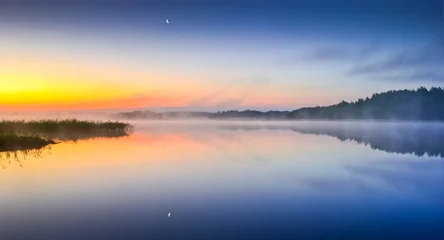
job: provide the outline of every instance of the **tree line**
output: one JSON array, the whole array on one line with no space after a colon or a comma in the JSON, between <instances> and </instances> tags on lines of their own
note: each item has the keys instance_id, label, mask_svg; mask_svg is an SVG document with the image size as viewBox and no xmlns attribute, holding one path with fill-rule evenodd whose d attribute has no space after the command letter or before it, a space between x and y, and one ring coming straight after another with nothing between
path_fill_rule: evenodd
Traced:
<instances>
[{"instance_id":1,"label":"tree line","mask_svg":"<svg viewBox=\"0 0 444 240\"><path fill-rule=\"evenodd\" d=\"M349 102L343 101L337 104L326 106L307 107L301 108L291 111L267 111L265 112L253 110L237 111L239 110L219 111L214 113L204 112L178 112L158 113L150 111L140 111L121 113L118 114L119 117L130 119L152 119L197 118L220 119L250 119L273 120L341 120L356 119L399 120L415 120L438 121L444 120L444 89L440 87L433 87L429 89L421 87L415 90L397 90L380 93L376 93L366 99L361 98L356 101Z\"/></svg>"}]
</instances>

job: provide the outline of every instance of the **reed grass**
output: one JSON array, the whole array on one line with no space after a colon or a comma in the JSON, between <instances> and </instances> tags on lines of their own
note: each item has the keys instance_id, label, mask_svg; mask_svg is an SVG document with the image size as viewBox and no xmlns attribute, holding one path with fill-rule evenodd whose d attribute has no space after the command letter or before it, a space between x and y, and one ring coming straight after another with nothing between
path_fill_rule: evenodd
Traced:
<instances>
[{"instance_id":1,"label":"reed grass","mask_svg":"<svg viewBox=\"0 0 444 240\"><path fill-rule=\"evenodd\" d=\"M41 138L37 136L30 136L12 135L8 134L6 135L0 135L0 151L12 151L21 150L32 149L41 148L50 144L55 144L54 140L49 140Z\"/></svg>"},{"instance_id":2,"label":"reed grass","mask_svg":"<svg viewBox=\"0 0 444 240\"><path fill-rule=\"evenodd\" d=\"M38 134L61 133L81 133L108 132L129 133L133 131L133 127L129 123L117 122L86 121L74 119L44 119L42 120L32 120L28 121L20 120L4 120L0 121L0 133L17 134Z\"/></svg>"},{"instance_id":3,"label":"reed grass","mask_svg":"<svg viewBox=\"0 0 444 240\"><path fill-rule=\"evenodd\" d=\"M0 121L0 151L11 151L42 148L48 145L57 143L53 139L62 140L67 139L72 140L95 137L105 137L110 136L115 137L128 135L133 132L133 126L127 123L117 122L86 121L74 119L58 119L54 120L50 119L44 119L42 120L32 120L28 121L20 120L4 120Z\"/></svg>"}]
</instances>

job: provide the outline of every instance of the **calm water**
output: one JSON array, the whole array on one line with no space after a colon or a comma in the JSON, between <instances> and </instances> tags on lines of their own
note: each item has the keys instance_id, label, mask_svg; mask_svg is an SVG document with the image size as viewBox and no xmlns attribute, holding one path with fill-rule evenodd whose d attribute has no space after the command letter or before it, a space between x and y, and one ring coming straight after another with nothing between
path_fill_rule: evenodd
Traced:
<instances>
[{"instance_id":1,"label":"calm water","mask_svg":"<svg viewBox=\"0 0 444 240\"><path fill-rule=\"evenodd\" d=\"M289 123L154 123L137 123L137 131L129 137L106 139L102 138L62 143L40 151L7 156L1 153L0 188L0 239L266 239L444 239L444 124L344 123L307 122Z\"/></svg>"}]
</instances>

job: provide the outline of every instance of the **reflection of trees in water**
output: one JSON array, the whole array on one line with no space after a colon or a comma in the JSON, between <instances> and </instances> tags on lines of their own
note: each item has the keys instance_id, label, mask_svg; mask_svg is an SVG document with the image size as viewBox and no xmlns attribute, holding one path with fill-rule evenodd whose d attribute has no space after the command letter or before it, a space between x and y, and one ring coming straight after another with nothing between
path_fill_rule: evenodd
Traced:
<instances>
[{"instance_id":1,"label":"reflection of trees in water","mask_svg":"<svg viewBox=\"0 0 444 240\"><path fill-rule=\"evenodd\" d=\"M294 131L302 133L321 135L326 135L335 137L342 141L349 140L354 141L360 144L368 145L373 149L381 150L391 153L413 154L417 156L423 156L425 155L439 157L444 157L444 126L432 127L424 125L402 125L388 127L380 126L376 126L368 128L350 128L328 129L291 129Z\"/></svg>"},{"instance_id":2,"label":"reflection of trees in water","mask_svg":"<svg viewBox=\"0 0 444 240\"><path fill-rule=\"evenodd\" d=\"M131 135L130 134L125 132L105 132L83 133L77 133L73 132L75 133L54 133L40 134L41 137L47 139L53 139L57 141L66 142L74 142L86 140L91 140L101 138L119 138L127 136Z\"/></svg>"},{"instance_id":3,"label":"reflection of trees in water","mask_svg":"<svg viewBox=\"0 0 444 240\"><path fill-rule=\"evenodd\" d=\"M27 149L11 151L0 151L0 167L4 169L6 169L6 167L14 162L18 163L20 167L23 167L22 162L22 161L27 159L30 158L40 158L46 153L50 153L51 147L51 145L49 145L44 147L33 149Z\"/></svg>"},{"instance_id":4,"label":"reflection of trees in water","mask_svg":"<svg viewBox=\"0 0 444 240\"><path fill-rule=\"evenodd\" d=\"M36 145L18 146L13 149L7 148L4 149L0 148L0 167L6 170L6 166L14 162L17 162L23 168L22 161L31 158L40 158L46 153L50 153L52 144L56 142L72 142L76 143L79 141L84 141L96 139L109 138L107 139L115 138L119 138L124 137L130 134L123 132L97 132L95 133L60 133L42 134L38 134L38 137L45 139L50 139L51 144L47 145ZM51 141L55 139L55 142Z\"/></svg>"},{"instance_id":5,"label":"reflection of trees in water","mask_svg":"<svg viewBox=\"0 0 444 240\"><path fill-rule=\"evenodd\" d=\"M444 157L444 124L424 123L341 123L334 124L329 123L318 123L314 124L305 124L301 126L290 126L266 125L262 126L236 125L222 125L218 129L231 130L241 130L250 131L263 129L272 130L289 130L304 134L322 135L335 137L342 141L350 140L361 144L368 145L373 149L380 150L391 153L413 154L417 156L423 156L425 155L439 157Z\"/></svg>"}]
</instances>

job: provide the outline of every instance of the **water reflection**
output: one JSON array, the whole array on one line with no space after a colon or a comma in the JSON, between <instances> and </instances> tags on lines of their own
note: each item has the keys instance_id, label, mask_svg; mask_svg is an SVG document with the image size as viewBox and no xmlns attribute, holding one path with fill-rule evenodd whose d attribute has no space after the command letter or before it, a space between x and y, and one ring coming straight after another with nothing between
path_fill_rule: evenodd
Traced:
<instances>
[{"instance_id":1,"label":"water reflection","mask_svg":"<svg viewBox=\"0 0 444 240\"><path fill-rule=\"evenodd\" d=\"M232 124L214 123L199 124L149 124L137 126L137 131L129 137L64 143L53 145L50 154L43 154L41 161L27 161L23 170L15 165L0 173L0 212L0 233L7 239L43 239L48 236L57 239L308 239L439 239L444 235L442 228L444 212L442 193L442 157L433 157L395 154L371 149L353 140L363 138L371 144L385 133L374 134L369 139L358 126L327 123ZM343 142L337 140L339 135L353 141ZM392 144L399 144L401 137L395 137ZM390 125L380 124L379 128L390 129ZM427 125L434 129L440 129L433 125Z\"/></svg>"},{"instance_id":2,"label":"water reflection","mask_svg":"<svg viewBox=\"0 0 444 240\"><path fill-rule=\"evenodd\" d=\"M0 167L4 169L6 169L8 165L12 164L13 163L17 163L22 169L23 167L23 163L22 165L23 160L25 160L29 158L34 158L34 159L38 158L42 158L44 154L50 154L51 146L52 145L47 145L47 146L39 148L33 149L28 149L12 151L0 151Z\"/></svg>"},{"instance_id":3,"label":"water reflection","mask_svg":"<svg viewBox=\"0 0 444 240\"><path fill-rule=\"evenodd\" d=\"M443 179L444 161L437 159L430 159L423 161L414 161L410 160L398 161L379 161L365 162L362 164L348 165L343 168L353 176L357 176L361 179L366 179L375 182L383 182L387 186L398 191L413 192L418 193L423 196L426 196L437 201L439 203L443 204L444 196L443 188L444 186L442 181Z\"/></svg>"},{"instance_id":4,"label":"water reflection","mask_svg":"<svg viewBox=\"0 0 444 240\"><path fill-rule=\"evenodd\" d=\"M346 177L330 177L326 176L297 178L298 183L314 191L339 195L345 195L356 194L365 195L369 197L374 197L375 195L388 194L394 195L402 193L411 196L418 197L436 202L441 205L444 203L443 181L444 162L440 159L428 159L424 161L406 160L397 160L395 161L387 159L388 160L366 160L353 163L348 163L341 166L342 170L347 173Z\"/></svg>"},{"instance_id":5,"label":"water reflection","mask_svg":"<svg viewBox=\"0 0 444 240\"><path fill-rule=\"evenodd\" d=\"M376 192L381 193L383 187L388 192L407 192L428 198L440 204L444 203L443 181L444 177L444 162L440 158L444 158L444 124L436 123L406 123L332 122L312 122L310 123L298 123L289 125L281 124L219 124L217 128L224 131L242 131L249 132L265 130L272 131L290 131L303 134L334 137L343 142L349 141L367 146L374 150L379 150L387 153L408 154L424 158L419 160L402 158L395 161L388 159L381 159L377 160L363 156L350 163L339 165L342 170L347 173L347 177L330 176L291 177L287 180L295 181L299 184L313 190L324 193L336 194L357 193L370 196Z\"/></svg>"},{"instance_id":6,"label":"water reflection","mask_svg":"<svg viewBox=\"0 0 444 240\"><path fill-rule=\"evenodd\" d=\"M316 123L307 124L283 125L220 125L219 129L236 131L238 130L251 131L263 129L274 130L289 130L304 134L322 135L334 137L342 141L350 140L360 144L369 145L372 149L385 151L390 153L413 154L417 156L426 156L444 157L444 124L434 123L360 123L353 122L347 123L330 123L326 122Z\"/></svg>"},{"instance_id":7,"label":"water reflection","mask_svg":"<svg viewBox=\"0 0 444 240\"><path fill-rule=\"evenodd\" d=\"M53 139L51 140L41 140L46 141L50 144L42 144L34 146L33 145L25 146L16 146L12 151L10 148L4 149L0 149L0 168L6 169L9 164L14 163L18 163L23 169L23 160L30 158L42 158L44 154L51 154L51 146L54 144L64 143L69 142L76 143L80 141L85 141L99 139L114 139L126 137L130 135L130 134L123 132L98 132L94 133L48 133L35 135L40 138L45 139Z\"/></svg>"},{"instance_id":8,"label":"water reflection","mask_svg":"<svg viewBox=\"0 0 444 240\"><path fill-rule=\"evenodd\" d=\"M130 135L131 133L117 131L115 132L104 132L82 133L78 133L74 132L70 133L51 133L41 134L42 138L52 139L63 142L75 142L85 140L91 140L101 138L120 138L125 137Z\"/></svg>"}]
</instances>

